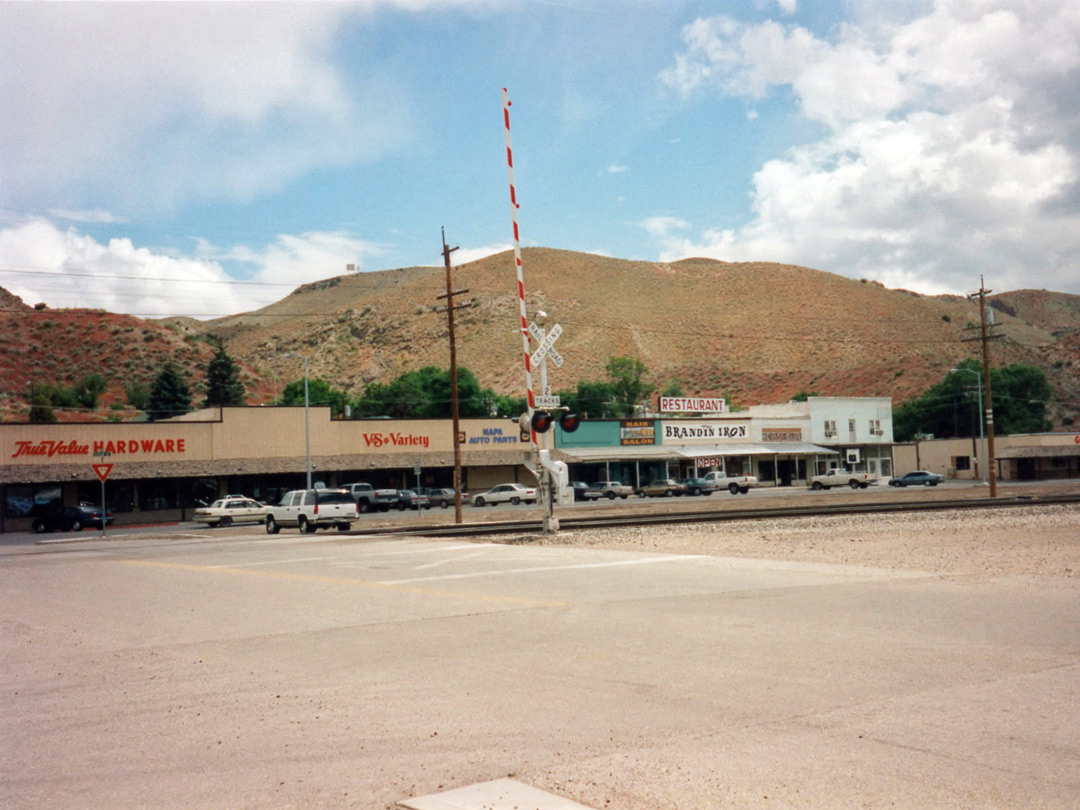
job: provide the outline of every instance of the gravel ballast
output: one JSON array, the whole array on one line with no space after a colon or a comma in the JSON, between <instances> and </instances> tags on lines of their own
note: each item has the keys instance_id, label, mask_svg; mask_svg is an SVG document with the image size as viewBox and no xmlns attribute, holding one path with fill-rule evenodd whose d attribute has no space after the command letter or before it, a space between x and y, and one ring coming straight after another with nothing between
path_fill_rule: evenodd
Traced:
<instances>
[{"instance_id":1,"label":"gravel ballast","mask_svg":"<svg viewBox=\"0 0 1080 810\"><path fill-rule=\"evenodd\" d=\"M933 512L872 514L735 521L704 524L585 530L532 538L538 543L631 550L757 558L957 574L1018 575L1074 577L1080 574L1080 505L1035 506Z\"/></svg>"}]
</instances>

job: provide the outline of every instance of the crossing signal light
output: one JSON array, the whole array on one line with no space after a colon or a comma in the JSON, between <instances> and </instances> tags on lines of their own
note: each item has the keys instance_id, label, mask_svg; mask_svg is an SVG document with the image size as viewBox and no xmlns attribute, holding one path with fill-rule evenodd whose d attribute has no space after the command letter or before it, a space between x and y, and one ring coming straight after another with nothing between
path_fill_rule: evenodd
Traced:
<instances>
[{"instance_id":1,"label":"crossing signal light","mask_svg":"<svg viewBox=\"0 0 1080 810\"><path fill-rule=\"evenodd\" d=\"M534 432L541 433L545 433L550 429L553 423L554 419L551 414L545 411L534 411L531 418L531 425Z\"/></svg>"},{"instance_id":2,"label":"crossing signal light","mask_svg":"<svg viewBox=\"0 0 1080 810\"><path fill-rule=\"evenodd\" d=\"M547 411L542 411L538 410L533 412L531 419L531 425L533 430L537 433L544 433L550 430L556 419L554 415ZM576 431L580 424L580 415L564 411L558 417L558 421L563 431L569 433Z\"/></svg>"}]
</instances>

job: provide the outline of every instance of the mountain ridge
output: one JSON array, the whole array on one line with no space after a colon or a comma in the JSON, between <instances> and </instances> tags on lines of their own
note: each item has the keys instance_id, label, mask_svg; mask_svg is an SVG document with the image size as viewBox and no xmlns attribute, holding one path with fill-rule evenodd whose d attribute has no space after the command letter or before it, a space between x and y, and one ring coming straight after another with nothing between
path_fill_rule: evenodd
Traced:
<instances>
[{"instance_id":1,"label":"mountain ridge","mask_svg":"<svg viewBox=\"0 0 1080 810\"><path fill-rule=\"evenodd\" d=\"M547 369L552 390L573 389L579 380L602 380L609 356L641 358L657 388L677 379L688 395L729 395L737 406L784 401L797 394L890 396L898 403L923 392L963 358L977 356L978 303L962 296L928 296L800 266L764 262L734 263L702 258L665 262L635 261L547 248L526 248L521 255L528 311L547 311L549 327L558 321L564 330L556 346L566 365ZM267 401L288 381L300 378L297 360L281 357L289 352L308 355L310 375L357 396L372 381L385 382L416 367L449 365L447 319L438 296L445 294L445 267L415 267L345 275L300 286L282 299L260 309L207 321L177 318L142 323L180 337L179 350L213 334L243 366L252 404ZM470 291L454 300L471 304L454 315L458 362L499 393L522 393L524 380L514 253L508 251L452 268L453 287ZM1080 364L1080 296L1042 291L1015 291L990 298L1003 338L992 345L992 365L1026 362L1046 370L1061 406L1050 417L1064 419L1078 411L1077 369Z\"/></svg>"}]
</instances>

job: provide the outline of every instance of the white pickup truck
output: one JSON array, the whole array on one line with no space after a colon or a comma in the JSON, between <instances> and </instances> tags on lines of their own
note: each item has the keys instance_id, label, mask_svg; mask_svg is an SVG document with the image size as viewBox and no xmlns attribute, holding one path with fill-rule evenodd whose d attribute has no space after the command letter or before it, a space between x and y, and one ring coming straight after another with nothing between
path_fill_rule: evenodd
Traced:
<instances>
[{"instance_id":1,"label":"white pickup truck","mask_svg":"<svg viewBox=\"0 0 1080 810\"><path fill-rule=\"evenodd\" d=\"M392 507L396 508L398 504L398 489L376 489L366 483L344 484L342 488L349 491L358 506L359 512L364 513L375 511L387 511Z\"/></svg>"},{"instance_id":2,"label":"white pickup truck","mask_svg":"<svg viewBox=\"0 0 1080 810\"><path fill-rule=\"evenodd\" d=\"M342 489L314 489L292 491L285 494L277 505L268 507L265 521L266 533L277 534L282 527L297 527L301 533L310 534L321 528L335 527L339 531L347 531L358 516L358 505L349 491Z\"/></svg>"},{"instance_id":3,"label":"white pickup truck","mask_svg":"<svg viewBox=\"0 0 1080 810\"><path fill-rule=\"evenodd\" d=\"M755 488L761 486L757 477L753 475L729 475L723 471L708 472L703 478L707 481L715 483L718 489L727 489L732 495L739 494L747 494L750 488Z\"/></svg>"},{"instance_id":4,"label":"white pickup truck","mask_svg":"<svg viewBox=\"0 0 1080 810\"><path fill-rule=\"evenodd\" d=\"M829 469L827 473L811 476L810 487L815 490L827 490L834 486L848 486L853 489L864 488L878 484L877 478L868 472L860 471L852 471L841 467Z\"/></svg>"}]
</instances>

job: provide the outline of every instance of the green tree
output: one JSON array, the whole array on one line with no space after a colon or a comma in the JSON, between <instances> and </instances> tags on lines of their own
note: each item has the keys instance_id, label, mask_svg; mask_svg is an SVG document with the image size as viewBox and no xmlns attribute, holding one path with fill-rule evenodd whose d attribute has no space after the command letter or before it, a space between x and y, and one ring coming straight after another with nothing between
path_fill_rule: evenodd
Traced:
<instances>
[{"instance_id":1,"label":"green tree","mask_svg":"<svg viewBox=\"0 0 1080 810\"><path fill-rule=\"evenodd\" d=\"M1021 364L1014 364L991 372L991 382L994 405L994 417L995 431L1004 434L1040 433L1052 430L1052 424L1047 416L1047 404L1052 394L1052 389L1043 371L1037 367Z\"/></svg>"},{"instance_id":2,"label":"green tree","mask_svg":"<svg viewBox=\"0 0 1080 810\"><path fill-rule=\"evenodd\" d=\"M605 367L613 387L616 412L624 416L634 416L636 406L645 400L654 390L654 386L645 382L644 378L647 371L645 364L636 358L624 357L611 357Z\"/></svg>"},{"instance_id":3,"label":"green tree","mask_svg":"<svg viewBox=\"0 0 1080 810\"><path fill-rule=\"evenodd\" d=\"M137 410L143 411L147 408L150 397L150 386L143 382L139 381L135 381L128 384L125 389L125 393L128 404Z\"/></svg>"},{"instance_id":4,"label":"green tree","mask_svg":"<svg viewBox=\"0 0 1080 810\"><path fill-rule=\"evenodd\" d=\"M35 387L31 399L31 405L28 421L32 423L56 423L58 420L51 406L48 392L42 391L39 387Z\"/></svg>"},{"instance_id":5,"label":"green tree","mask_svg":"<svg viewBox=\"0 0 1080 810\"><path fill-rule=\"evenodd\" d=\"M75 397L80 406L92 410L97 408L99 398L105 391L107 387L107 379L99 373L91 373L81 378L76 384L73 389Z\"/></svg>"},{"instance_id":6,"label":"green tree","mask_svg":"<svg viewBox=\"0 0 1080 810\"><path fill-rule=\"evenodd\" d=\"M326 380L318 378L308 380L308 401L311 406L329 406L334 417L342 416L348 399L346 393L339 389L334 389ZM286 385L278 404L293 406L305 404L304 382L302 378Z\"/></svg>"},{"instance_id":7,"label":"green tree","mask_svg":"<svg viewBox=\"0 0 1080 810\"><path fill-rule=\"evenodd\" d=\"M38 385L36 390L44 395L52 406L56 408L69 409L73 409L79 407L79 400L75 390L72 388L61 385L45 383Z\"/></svg>"},{"instance_id":8,"label":"green tree","mask_svg":"<svg viewBox=\"0 0 1080 810\"><path fill-rule=\"evenodd\" d=\"M910 441L925 435L940 437L970 437L979 435L982 416L979 412L979 403L982 369L981 363L968 358L920 396L894 408L893 427L896 441ZM1046 414L1046 405L1051 395L1051 389L1043 371L1020 363L999 369L990 369L995 432L1000 434L1044 432L1052 428Z\"/></svg>"},{"instance_id":9,"label":"green tree","mask_svg":"<svg viewBox=\"0 0 1080 810\"><path fill-rule=\"evenodd\" d=\"M660 393L661 396L666 397L684 397L685 393L681 381L677 379L673 379L667 383Z\"/></svg>"},{"instance_id":10,"label":"green tree","mask_svg":"<svg viewBox=\"0 0 1080 810\"><path fill-rule=\"evenodd\" d=\"M580 414L583 418L602 419L616 416L614 387L612 383L604 382L579 381L575 390L558 392L562 404L568 407L571 412Z\"/></svg>"},{"instance_id":11,"label":"green tree","mask_svg":"<svg viewBox=\"0 0 1080 810\"><path fill-rule=\"evenodd\" d=\"M388 416L398 418L449 418L452 414L452 390L449 370L431 366L404 373L388 384L372 383L366 387L363 395L354 403L354 418L368 418L378 416ZM499 398L489 389L482 389L475 375L468 368L458 367L457 372L459 415L464 418L490 416L493 405L506 407L512 399L500 403Z\"/></svg>"},{"instance_id":12,"label":"green tree","mask_svg":"<svg viewBox=\"0 0 1080 810\"><path fill-rule=\"evenodd\" d=\"M192 410L191 403L191 392L186 380L182 377L178 369L173 363L169 362L162 369L152 383L146 409L147 415L151 421L168 418L186 413Z\"/></svg>"},{"instance_id":13,"label":"green tree","mask_svg":"<svg viewBox=\"0 0 1080 810\"><path fill-rule=\"evenodd\" d=\"M239 376L239 367L228 354L223 346L219 345L216 354L209 363L207 369L207 387L204 407L235 406L245 405L246 400L246 394L244 385Z\"/></svg>"}]
</instances>

